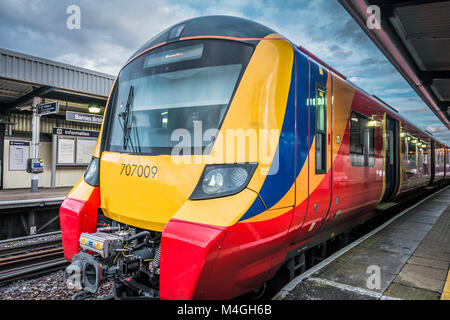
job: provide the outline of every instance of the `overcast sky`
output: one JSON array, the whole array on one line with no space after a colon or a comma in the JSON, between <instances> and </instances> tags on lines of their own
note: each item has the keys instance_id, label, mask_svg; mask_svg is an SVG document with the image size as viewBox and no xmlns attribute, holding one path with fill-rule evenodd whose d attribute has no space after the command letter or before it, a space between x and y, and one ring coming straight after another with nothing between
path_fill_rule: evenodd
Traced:
<instances>
[{"instance_id":1,"label":"overcast sky","mask_svg":"<svg viewBox=\"0 0 450 320\"><path fill-rule=\"evenodd\" d=\"M143 1L131 0L85 1L37 0L0 0L0 47L116 75L131 54L149 39L164 29L183 20L198 16L220 14L244 17L264 24L287 37L291 41L306 48L344 74L353 82L368 92L378 96L397 109L407 118L421 128L432 132L435 137L450 144L450 132L428 108L396 70L336 0L183 0L151 0ZM81 29L71 29L65 27L69 15L65 12L70 5L77 5L81 11Z\"/></svg>"}]
</instances>

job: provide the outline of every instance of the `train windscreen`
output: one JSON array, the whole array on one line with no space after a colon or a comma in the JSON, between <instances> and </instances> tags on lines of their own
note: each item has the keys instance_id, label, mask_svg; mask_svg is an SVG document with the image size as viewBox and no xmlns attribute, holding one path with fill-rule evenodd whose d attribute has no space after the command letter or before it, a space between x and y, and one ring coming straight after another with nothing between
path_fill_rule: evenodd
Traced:
<instances>
[{"instance_id":1,"label":"train windscreen","mask_svg":"<svg viewBox=\"0 0 450 320\"><path fill-rule=\"evenodd\" d=\"M107 132L105 150L116 152L157 155L164 154L171 154L173 147L189 148L191 154L202 152L212 144L220 127L238 84L253 52L253 46L237 42L222 40L191 40L173 43L154 49L132 61L120 72L111 101L109 122L106 128Z\"/></svg>"}]
</instances>

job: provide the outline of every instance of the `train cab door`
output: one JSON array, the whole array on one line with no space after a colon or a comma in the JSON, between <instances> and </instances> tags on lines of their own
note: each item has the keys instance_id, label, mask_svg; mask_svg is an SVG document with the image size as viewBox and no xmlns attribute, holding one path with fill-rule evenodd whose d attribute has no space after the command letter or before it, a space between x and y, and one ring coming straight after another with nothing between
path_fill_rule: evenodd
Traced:
<instances>
[{"instance_id":1,"label":"train cab door","mask_svg":"<svg viewBox=\"0 0 450 320\"><path fill-rule=\"evenodd\" d=\"M297 181L307 178L308 184L297 184L297 192L295 217L303 216L304 218L296 233L293 242L298 242L317 234L327 217L330 207L332 188L332 161L331 156L332 152L331 147L332 125L332 77L327 70L316 63L312 60L308 60L308 71L309 77L308 90L303 91L303 98L305 98L305 93L309 95L303 100L308 102L306 106L308 123L306 123L305 118L299 120L299 130L302 130L301 125L304 124L309 130L307 168L303 166ZM307 199L301 195L307 186L306 195ZM301 131L297 134L301 137Z\"/></svg>"},{"instance_id":2,"label":"train cab door","mask_svg":"<svg viewBox=\"0 0 450 320\"><path fill-rule=\"evenodd\" d=\"M391 200L396 193L398 186L399 179L399 175L398 146L399 133L398 132L398 121L386 114L385 126L384 143L385 151L384 149L385 165L385 183L384 194L381 202L386 202Z\"/></svg>"}]
</instances>

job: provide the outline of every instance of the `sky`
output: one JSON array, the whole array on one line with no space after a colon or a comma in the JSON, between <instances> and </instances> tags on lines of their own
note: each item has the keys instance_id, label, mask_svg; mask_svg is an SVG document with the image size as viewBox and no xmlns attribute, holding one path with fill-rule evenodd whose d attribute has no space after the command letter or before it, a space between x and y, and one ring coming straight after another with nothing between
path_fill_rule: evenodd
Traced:
<instances>
[{"instance_id":1,"label":"sky","mask_svg":"<svg viewBox=\"0 0 450 320\"><path fill-rule=\"evenodd\" d=\"M0 48L8 49L106 73L116 75L132 53L159 32L168 27L187 19L200 16L221 14L242 17L261 23L275 30L296 44L304 47L345 75L351 81L366 91L379 97L398 110L406 118L420 128L428 130L438 139L450 145L450 132L431 111L340 4L337 0L179 0L112 0L104 1L82 0L0 0ZM71 4L80 7L80 29L69 29L66 24L72 13L65 12Z\"/></svg>"}]
</instances>

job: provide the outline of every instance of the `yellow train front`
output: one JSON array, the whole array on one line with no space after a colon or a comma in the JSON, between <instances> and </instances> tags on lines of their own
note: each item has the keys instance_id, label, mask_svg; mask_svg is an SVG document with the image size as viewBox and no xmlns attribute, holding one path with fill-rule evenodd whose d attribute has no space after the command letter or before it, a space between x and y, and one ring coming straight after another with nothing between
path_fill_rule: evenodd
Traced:
<instances>
[{"instance_id":1,"label":"yellow train front","mask_svg":"<svg viewBox=\"0 0 450 320\"><path fill-rule=\"evenodd\" d=\"M265 210L258 193L271 170L283 171L283 161L277 150L290 90L293 65L293 45L278 34L262 25L239 18L213 16L188 20L164 31L148 42L132 56L120 72L111 92L93 159L82 178L69 194L59 210L65 257L73 262L67 270L71 277L81 273L81 286L94 293L105 278L115 277L117 297L142 296L167 299L231 298L257 288L267 278L271 265L272 241L249 224L240 223L250 211ZM101 214L115 222L115 228L97 231L97 219ZM281 225L272 232L285 234Z\"/></svg>"}]
</instances>

